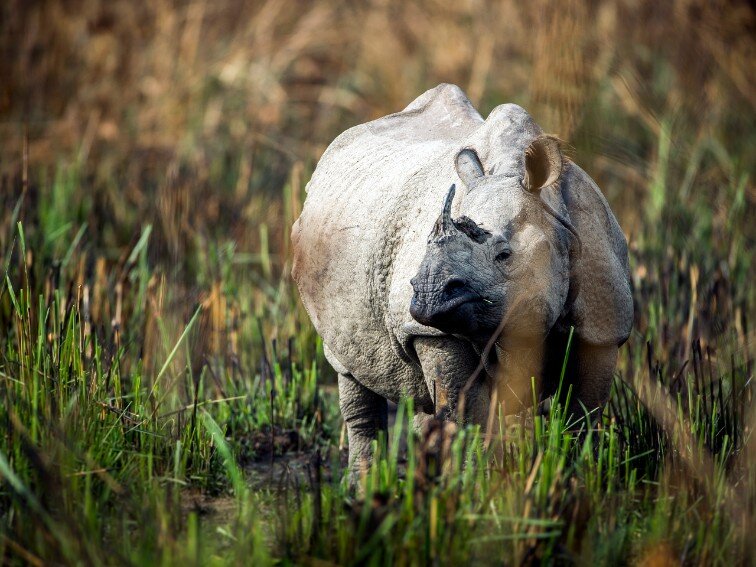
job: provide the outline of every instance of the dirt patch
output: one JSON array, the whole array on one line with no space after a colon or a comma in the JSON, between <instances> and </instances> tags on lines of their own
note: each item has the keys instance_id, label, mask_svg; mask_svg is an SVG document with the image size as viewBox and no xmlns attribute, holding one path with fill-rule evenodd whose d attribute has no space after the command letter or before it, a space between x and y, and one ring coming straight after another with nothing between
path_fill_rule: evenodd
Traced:
<instances>
[{"instance_id":1,"label":"dirt patch","mask_svg":"<svg viewBox=\"0 0 756 567\"><path fill-rule=\"evenodd\" d=\"M265 490L281 491L290 487L303 486L310 486L314 481L315 465L316 467L314 452L306 453L287 453L281 456L268 457L248 464L245 468L245 472L248 484L254 491ZM321 475L325 472L330 479L330 465L321 459Z\"/></svg>"},{"instance_id":2,"label":"dirt patch","mask_svg":"<svg viewBox=\"0 0 756 567\"><path fill-rule=\"evenodd\" d=\"M228 495L211 495L199 489L191 488L181 492L181 506L182 514L185 516L193 512L202 517L206 517L211 519L213 524L222 524L231 522L237 509L237 503L235 497Z\"/></svg>"}]
</instances>

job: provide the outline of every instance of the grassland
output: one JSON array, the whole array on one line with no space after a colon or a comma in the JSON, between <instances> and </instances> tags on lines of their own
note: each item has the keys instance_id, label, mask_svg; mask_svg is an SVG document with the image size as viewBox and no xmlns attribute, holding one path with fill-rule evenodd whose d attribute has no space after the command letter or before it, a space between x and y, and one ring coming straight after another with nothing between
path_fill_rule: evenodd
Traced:
<instances>
[{"instance_id":1,"label":"grassland","mask_svg":"<svg viewBox=\"0 0 756 567\"><path fill-rule=\"evenodd\" d=\"M76 4L8 2L0 10L0 177L0 480L0 558L8 564L490 564L747 564L752 556L756 484L753 389L754 313L754 187L753 13L745 4L681 2L528 3L366 2L161 2L142 6L86 0ZM630 241L636 327L621 354L611 400L595 433L576 436L555 405L549 415L514 424L491 441L473 427L446 438L440 424L426 436L410 432L411 401L399 405L387 445L355 494L344 481L344 434L334 388L334 376L290 279L289 228L299 212L309 175L326 144L344 128L401 108L421 92L442 81L460 83L484 114L503 101L520 102L544 127L571 142L571 156L601 185Z\"/></svg>"}]
</instances>

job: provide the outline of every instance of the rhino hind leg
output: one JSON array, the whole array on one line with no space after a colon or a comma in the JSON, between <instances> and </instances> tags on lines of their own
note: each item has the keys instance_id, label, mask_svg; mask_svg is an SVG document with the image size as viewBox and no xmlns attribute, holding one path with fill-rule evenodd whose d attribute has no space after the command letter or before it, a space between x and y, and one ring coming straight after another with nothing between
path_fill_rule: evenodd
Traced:
<instances>
[{"instance_id":1,"label":"rhino hind leg","mask_svg":"<svg viewBox=\"0 0 756 567\"><path fill-rule=\"evenodd\" d=\"M351 374L339 373L338 377L339 397L339 403L342 416L346 424L349 444L349 462L356 479L361 471L369 468L372 458L372 442L378 438L380 432L384 433L384 440L388 426L388 409L387 400L359 383Z\"/></svg>"},{"instance_id":2,"label":"rhino hind leg","mask_svg":"<svg viewBox=\"0 0 756 567\"><path fill-rule=\"evenodd\" d=\"M613 345L607 346L596 346L580 341L577 346L575 374L573 378L573 393L567 411L572 414L573 418L585 417L586 411L589 412L591 423L599 418L603 407L609 399L613 377L618 355L618 347Z\"/></svg>"},{"instance_id":3,"label":"rhino hind leg","mask_svg":"<svg viewBox=\"0 0 756 567\"><path fill-rule=\"evenodd\" d=\"M569 355L565 378L561 391L561 398L564 403L569 391L569 403L567 410L570 419L578 424L589 413L591 423L597 420L603 407L608 401L619 348L613 345L605 346L592 345L576 337ZM567 342L567 334L549 336L549 356L544 375L544 388L542 399L557 393Z\"/></svg>"}]
</instances>

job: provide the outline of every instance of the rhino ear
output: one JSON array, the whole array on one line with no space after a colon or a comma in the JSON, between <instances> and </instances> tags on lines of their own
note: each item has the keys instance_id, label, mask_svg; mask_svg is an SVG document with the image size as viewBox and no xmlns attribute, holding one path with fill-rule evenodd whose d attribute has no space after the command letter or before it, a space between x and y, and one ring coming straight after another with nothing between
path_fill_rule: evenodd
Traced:
<instances>
[{"instance_id":1,"label":"rhino ear","mask_svg":"<svg viewBox=\"0 0 756 567\"><path fill-rule=\"evenodd\" d=\"M469 187L478 179L484 176L484 172L482 164L476 152L473 149L467 148L459 152L455 161L455 165L457 173L465 186Z\"/></svg>"},{"instance_id":2,"label":"rhino ear","mask_svg":"<svg viewBox=\"0 0 756 567\"><path fill-rule=\"evenodd\" d=\"M582 241L580 258L573 258L570 271L571 321L578 336L584 341L595 346L621 345L628 337L632 329L634 308L630 280L627 244L622 230L598 187L588 175L577 166L571 163L565 165L563 174L565 202L569 218Z\"/></svg>"},{"instance_id":3,"label":"rhino ear","mask_svg":"<svg viewBox=\"0 0 756 567\"><path fill-rule=\"evenodd\" d=\"M552 184L558 180L562 173L563 159L558 139L552 136L540 136L533 141L525 151L525 177L523 185L529 192L538 192L543 188Z\"/></svg>"}]
</instances>

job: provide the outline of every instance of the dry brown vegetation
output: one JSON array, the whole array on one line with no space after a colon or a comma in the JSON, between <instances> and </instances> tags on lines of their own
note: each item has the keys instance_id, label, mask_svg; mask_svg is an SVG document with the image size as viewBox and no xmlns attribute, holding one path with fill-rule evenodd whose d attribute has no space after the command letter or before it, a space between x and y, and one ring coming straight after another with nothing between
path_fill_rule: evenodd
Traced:
<instances>
[{"instance_id":1,"label":"dry brown vegetation","mask_svg":"<svg viewBox=\"0 0 756 567\"><path fill-rule=\"evenodd\" d=\"M666 134L684 164L703 141L712 140L745 170L753 166L753 110L756 100L749 78L756 74L755 21L748 4L728 1L625 1L505 2L425 0L420 3L384 0L370 2L277 0L262 2L104 2L95 0L35 2L11 1L4 4L0 59L3 165L6 174L20 172L23 132L28 127L30 164L52 167L63 157L81 155L101 222L123 224L136 219L155 219L173 245L220 222L239 241L245 243L251 217L280 225L282 210L275 194L295 162L311 166L330 140L346 127L402 108L422 91L440 82L457 82L484 113L505 100L525 105L543 126L573 144L577 158L607 192L629 231L637 230L639 197L642 201L656 159L656 140ZM704 171L710 193L736 165L721 157ZM124 236L117 234L102 244L124 246ZM218 162L227 165L223 174L209 170Z\"/></svg>"}]
</instances>

